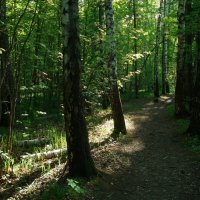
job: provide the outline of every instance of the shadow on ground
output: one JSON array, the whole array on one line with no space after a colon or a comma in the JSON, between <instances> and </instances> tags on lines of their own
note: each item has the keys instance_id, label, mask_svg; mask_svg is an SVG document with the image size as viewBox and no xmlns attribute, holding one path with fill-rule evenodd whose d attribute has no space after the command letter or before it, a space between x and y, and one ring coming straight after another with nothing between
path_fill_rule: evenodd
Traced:
<instances>
[{"instance_id":1,"label":"shadow on ground","mask_svg":"<svg viewBox=\"0 0 200 200\"><path fill-rule=\"evenodd\" d=\"M125 113L134 123L134 129L124 138L114 144L102 147L95 154L95 160L98 166L108 174L95 180L91 184L94 199L99 200L170 200L200 200L200 156L192 152L181 143L181 135L177 133L176 128L175 119L170 119L166 113L166 107L171 101L170 97L163 97L159 103L154 103L148 99L141 99L130 102L128 107L125 106ZM143 105L140 109L135 111L131 105L130 107L130 103Z\"/></svg>"}]
</instances>

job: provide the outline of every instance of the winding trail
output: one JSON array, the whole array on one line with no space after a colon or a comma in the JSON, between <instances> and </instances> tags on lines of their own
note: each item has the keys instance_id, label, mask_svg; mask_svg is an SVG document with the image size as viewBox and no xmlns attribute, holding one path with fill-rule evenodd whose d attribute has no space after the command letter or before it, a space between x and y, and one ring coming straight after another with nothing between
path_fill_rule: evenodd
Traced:
<instances>
[{"instance_id":1,"label":"winding trail","mask_svg":"<svg viewBox=\"0 0 200 200\"><path fill-rule=\"evenodd\" d=\"M177 129L176 120L166 114L166 107L170 101L170 97L163 97L160 102L156 104L149 100L141 99L130 102L124 109L127 118L131 121L132 125L129 129L129 134L123 139L113 145L102 147L96 155L95 153L95 160L103 170L107 174L102 176L96 184L93 193L95 200L200 200L200 155L189 150L182 142L182 137L180 133L177 133ZM136 103L140 108L135 111L130 106Z\"/></svg>"}]
</instances>

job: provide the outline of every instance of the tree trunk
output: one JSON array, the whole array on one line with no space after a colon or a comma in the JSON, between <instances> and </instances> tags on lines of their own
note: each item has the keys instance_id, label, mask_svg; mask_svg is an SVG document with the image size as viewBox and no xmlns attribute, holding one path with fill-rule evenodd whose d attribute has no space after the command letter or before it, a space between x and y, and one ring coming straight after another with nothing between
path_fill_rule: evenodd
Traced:
<instances>
[{"instance_id":1,"label":"tree trunk","mask_svg":"<svg viewBox=\"0 0 200 200\"><path fill-rule=\"evenodd\" d=\"M38 9L37 17L36 19L35 36L35 42L34 47L35 57L33 70L32 75L32 85L35 86L39 85L38 68L39 64L40 48L41 35L41 31L43 27L42 26L43 22L41 20L41 15L40 17L42 10L42 4L39 4ZM38 93L34 88L34 90L31 96L30 105L30 109L33 109L37 104L37 93Z\"/></svg>"},{"instance_id":2,"label":"tree trunk","mask_svg":"<svg viewBox=\"0 0 200 200\"><path fill-rule=\"evenodd\" d=\"M106 0L106 6L105 4L106 14L106 20L107 38L109 46L108 51L108 68L109 72L110 92L110 98L112 113L113 118L114 122L114 129L113 136L118 136L119 133L126 134L126 129L125 122L123 114L122 106L118 87L117 80L117 68L116 55L116 51L114 39L114 26L113 11L112 0Z\"/></svg>"},{"instance_id":3,"label":"tree trunk","mask_svg":"<svg viewBox=\"0 0 200 200\"><path fill-rule=\"evenodd\" d=\"M85 118L83 112L83 103L81 91L80 79L81 71L82 71L80 50L81 51L80 45L79 24L79 19L78 0L62 0L62 16L63 36L64 40L63 43L63 62L64 84L64 114L66 133L68 156L69 174L67 175L74 177L90 177L96 175L96 170L90 152L88 137L88 133Z\"/></svg>"},{"instance_id":4,"label":"tree trunk","mask_svg":"<svg viewBox=\"0 0 200 200\"><path fill-rule=\"evenodd\" d=\"M63 149L55 149L51 151L44 152L32 154L22 155L20 156L21 160L26 160L31 159L35 161L43 160L46 159L50 159L58 157L61 155L65 155L67 153L67 149L65 148L61 148Z\"/></svg>"},{"instance_id":5,"label":"tree trunk","mask_svg":"<svg viewBox=\"0 0 200 200\"><path fill-rule=\"evenodd\" d=\"M188 113L186 108L185 99L185 94L184 89L185 91L184 84L185 84L184 81L185 81L184 76L184 68L185 42L185 0L179 0L178 9L178 44L177 63L177 67L176 71L177 75L176 81L175 100L175 116L179 117L183 117L187 116Z\"/></svg>"},{"instance_id":6,"label":"tree trunk","mask_svg":"<svg viewBox=\"0 0 200 200\"><path fill-rule=\"evenodd\" d=\"M158 58L160 42L161 22L161 17L163 2L163 0L160 0L160 6L158 16L157 23L156 40L155 52L154 61L154 101L157 102L158 102L159 94L159 89L158 72L158 62L159 58Z\"/></svg>"},{"instance_id":7,"label":"tree trunk","mask_svg":"<svg viewBox=\"0 0 200 200\"><path fill-rule=\"evenodd\" d=\"M16 142L16 146L21 147L37 146L42 146L46 144L49 144L51 140L49 139L51 138L39 138L35 139L29 140L24 140L18 141Z\"/></svg>"},{"instance_id":8,"label":"tree trunk","mask_svg":"<svg viewBox=\"0 0 200 200\"><path fill-rule=\"evenodd\" d=\"M136 33L137 23L136 8L136 0L133 0L133 7L134 23L134 29L135 33L134 42L134 54L137 55L137 40ZM139 91L138 84L138 77L137 73L138 67L137 57L135 55L134 66L134 71L136 72L135 75L135 86L134 84L135 88L135 98L138 98L138 89Z\"/></svg>"},{"instance_id":9,"label":"tree trunk","mask_svg":"<svg viewBox=\"0 0 200 200\"><path fill-rule=\"evenodd\" d=\"M105 77L108 78L108 76L107 72L104 68L105 61L104 60L104 50L105 42L103 40L103 34L105 22L105 8L103 0L100 0L98 4L98 8L99 16L98 14L99 24L99 56L101 59L98 64L101 74L100 76L101 80L101 85L102 94L101 96L102 100L101 104L103 109L107 109L108 108L110 104L109 97L109 93L107 87L105 83Z\"/></svg>"},{"instance_id":10,"label":"tree trunk","mask_svg":"<svg viewBox=\"0 0 200 200\"><path fill-rule=\"evenodd\" d=\"M10 94L9 89L10 91L8 76L9 76L8 71L8 51L7 53L8 47L8 36L6 26L6 0L2 0L1 2L0 0L0 48L1 52L0 57L0 127L9 127L9 122L10 102Z\"/></svg>"},{"instance_id":11,"label":"tree trunk","mask_svg":"<svg viewBox=\"0 0 200 200\"><path fill-rule=\"evenodd\" d=\"M190 123L189 127L187 131L190 135L198 135L196 136L200 137L200 13L198 13L198 20L199 25L196 42L197 44L197 64L196 79L194 89L193 97L191 103L191 114Z\"/></svg>"},{"instance_id":12,"label":"tree trunk","mask_svg":"<svg viewBox=\"0 0 200 200\"><path fill-rule=\"evenodd\" d=\"M190 101L192 97L192 92L194 88L193 79L193 69L194 71L193 62L193 52L192 48L193 40L193 32L192 34L193 26L191 17L192 11L192 4L191 0L186 0L185 11L185 48L184 65L184 69L185 75L184 73L185 79L185 94L187 98L187 103L191 104L190 103Z\"/></svg>"},{"instance_id":13,"label":"tree trunk","mask_svg":"<svg viewBox=\"0 0 200 200\"><path fill-rule=\"evenodd\" d=\"M163 42L162 59L162 94L165 95L168 91L169 93L169 84L167 78L167 70L168 66L167 68L168 62L168 26L166 22L164 22L163 29ZM168 17L168 8L169 4L168 0L164 0L164 9L163 14L164 12L164 17Z\"/></svg>"}]
</instances>

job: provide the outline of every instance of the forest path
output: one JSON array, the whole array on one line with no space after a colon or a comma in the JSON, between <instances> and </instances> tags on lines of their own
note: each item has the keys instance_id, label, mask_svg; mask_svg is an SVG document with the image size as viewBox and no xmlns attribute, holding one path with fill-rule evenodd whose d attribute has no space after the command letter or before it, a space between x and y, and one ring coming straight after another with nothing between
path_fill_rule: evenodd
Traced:
<instances>
[{"instance_id":1,"label":"forest path","mask_svg":"<svg viewBox=\"0 0 200 200\"><path fill-rule=\"evenodd\" d=\"M129 134L124 138L112 145L108 145L98 150L94 157L96 162L107 174L96 180L93 194L95 200L200 200L200 156L196 153L191 152L181 141L181 134L177 130L177 125L175 119L167 115L166 108L170 101L170 97L163 97L159 103L154 103L148 99L144 99L134 100L125 105L124 109L126 117L132 124L132 128L130 127ZM135 110L136 106L140 109Z\"/></svg>"}]
</instances>

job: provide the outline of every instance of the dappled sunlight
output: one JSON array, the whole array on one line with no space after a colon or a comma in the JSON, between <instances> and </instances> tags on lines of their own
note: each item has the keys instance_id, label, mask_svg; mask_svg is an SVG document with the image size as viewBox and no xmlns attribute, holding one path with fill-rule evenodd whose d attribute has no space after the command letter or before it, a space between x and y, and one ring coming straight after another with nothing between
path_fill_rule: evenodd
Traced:
<instances>
[{"instance_id":1,"label":"dappled sunlight","mask_svg":"<svg viewBox=\"0 0 200 200\"><path fill-rule=\"evenodd\" d=\"M124 115L125 119L126 127L128 133L131 133L135 128L135 124L133 118L129 115Z\"/></svg>"},{"instance_id":2,"label":"dappled sunlight","mask_svg":"<svg viewBox=\"0 0 200 200\"><path fill-rule=\"evenodd\" d=\"M114 175L120 173L123 169L134 168L134 165L132 159L133 155L137 155L138 152L141 152L145 150L145 145L141 138L134 138L132 134L128 133L127 135L123 136L117 140L117 141L110 144L104 146L100 146L99 148L95 150L93 155L97 168L100 169L107 174Z\"/></svg>"},{"instance_id":3,"label":"dappled sunlight","mask_svg":"<svg viewBox=\"0 0 200 200\"><path fill-rule=\"evenodd\" d=\"M0 200L127 200L179 200L200 199L200 104L200 72L200 15L200 0L183 1L155 0L37 0L0 0ZM95 185L90 184L95 179L100 181Z\"/></svg>"},{"instance_id":4,"label":"dappled sunlight","mask_svg":"<svg viewBox=\"0 0 200 200\"><path fill-rule=\"evenodd\" d=\"M147 106L151 106L155 104L153 101L151 101L145 104Z\"/></svg>"},{"instance_id":5,"label":"dappled sunlight","mask_svg":"<svg viewBox=\"0 0 200 200\"><path fill-rule=\"evenodd\" d=\"M125 114L125 118L128 118L127 122L126 120L127 130L134 130L137 124L137 126L139 125L135 122L139 120L139 122L146 121L152 120L150 119L152 118L148 115L144 113L145 114L140 113L142 114L137 113L139 114L135 115L134 116L134 112L132 113L131 111L129 114ZM135 123L135 127L134 125Z\"/></svg>"},{"instance_id":6,"label":"dappled sunlight","mask_svg":"<svg viewBox=\"0 0 200 200\"><path fill-rule=\"evenodd\" d=\"M172 97L164 95L160 96L160 101L164 101L164 102L172 98Z\"/></svg>"},{"instance_id":7,"label":"dappled sunlight","mask_svg":"<svg viewBox=\"0 0 200 200\"><path fill-rule=\"evenodd\" d=\"M46 173L45 173L41 176L40 177L36 177L34 181L25 187L23 188L18 188L21 189L16 192L14 197L8 198L8 200L23 199L24 199L28 196L26 195L29 194L34 193L34 191L40 192L40 191L44 190L44 189L52 180L54 181L58 180L59 176L61 173L64 166L64 164L62 164L58 166L57 167L52 169Z\"/></svg>"},{"instance_id":8,"label":"dappled sunlight","mask_svg":"<svg viewBox=\"0 0 200 200\"><path fill-rule=\"evenodd\" d=\"M141 139L137 138L133 138L133 140L132 138L133 142L127 145L122 146L121 150L119 150L123 153L131 154L131 155L137 152L142 151L145 149L145 145L143 141Z\"/></svg>"},{"instance_id":9,"label":"dappled sunlight","mask_svg":"<svg viewBox=\"0 0 200 200\"><path fill-rule=\"evenodd\" d=\"M107 119L103 121L104 122L100 124L95 126L89 130L89 141L93 143L100 143L102 142L110 137L114 129L113 119ZM125 115L125 120L127 132L130 133L134 130L134 121L131 115Z\"/></svg>"},{"instance_id":10,"label":"dappled sunlight","mask_svg":"<svg viewBox=\"0 0 200 200\"><path fill-rule=\"evenodd\" d=\"M177 194L182 194L182 187L190 195L190 191L194 191L199 181L195 176L200 167L195 168L190 166L190 162L186 162L185 158L189 160L194 160L190 153L184 148L173 140L175 132L175 128L171 121L167 120L165 113L168 102L172 98L162 98L165 100L158 103L150 102L144 102L139 110L134 111L134 108L130 106L125 115L128 133L127 135L119 137L118 140L110 144L100 147L94 154L94 159L97 167L106 174L100 184L100 189L97 196L99 196L98 200L105 199L110 195L110 199L130 199L160 199L161 195L169 199L173 196L177 196ZM199 166L199 162L194 162L196 166ZM188 185L189 180L192 184ZM123 196L126 192L127 196ZM169 191L171 192L169 196Z\"/></svg>"},{"instance_id":11,"label":"dappled sunlight","mask_svg":"<svg viewBox=\"0 0 200 200\"><path fill-rule=\"evenodd\" d=\"M89 131L89 141L93 143L100 143L106 139L109 138L112 133L113 129L113 120L110 119L105 121L101 124L96 126Z\"/></svg>"}]
</instances>

